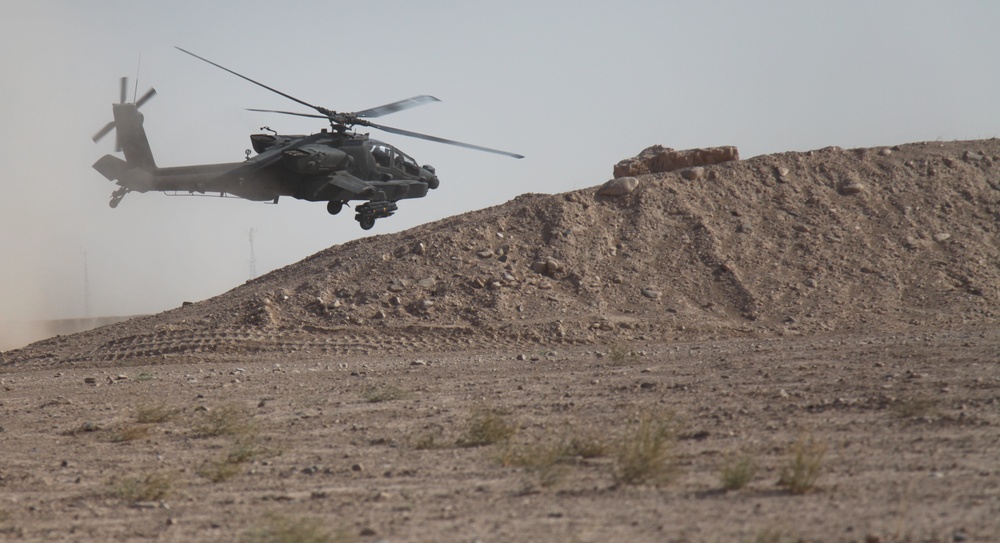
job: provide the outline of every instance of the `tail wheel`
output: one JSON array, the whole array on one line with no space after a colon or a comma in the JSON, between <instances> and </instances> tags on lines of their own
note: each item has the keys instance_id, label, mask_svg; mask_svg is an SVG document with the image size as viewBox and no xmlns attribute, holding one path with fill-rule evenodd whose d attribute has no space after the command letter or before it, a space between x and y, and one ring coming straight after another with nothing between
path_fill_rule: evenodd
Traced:
<instances>
[{"instance_id":1,"label":"tail wheel","mask_svg":"<svg viewBox=\"0 0 1000 543\"><path fill-rule=\"evenodd\" d=\"M357 219L360 225L363 230L368 230L372 229L375 223L375 218L371 216L362 216Z\"/></svg>"}]
</instances>

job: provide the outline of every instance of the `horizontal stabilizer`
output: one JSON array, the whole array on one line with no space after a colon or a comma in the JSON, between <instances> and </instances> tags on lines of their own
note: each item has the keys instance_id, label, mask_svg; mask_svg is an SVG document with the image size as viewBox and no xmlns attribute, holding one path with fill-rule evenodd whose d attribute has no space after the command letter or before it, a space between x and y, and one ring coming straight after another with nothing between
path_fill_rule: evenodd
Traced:
<instances>
[{"instance_id":1,"label":"horizontal stabilizer","mask_svg":"<svg viewBox=\"0 0 1000 543\"><path fill-rule=\"evenodd\" d=\"M121 179L129 168L125 161L111 155L105 155L98 160L92 167L109 180L113 181Z\"/></svg>"}]
</instances>

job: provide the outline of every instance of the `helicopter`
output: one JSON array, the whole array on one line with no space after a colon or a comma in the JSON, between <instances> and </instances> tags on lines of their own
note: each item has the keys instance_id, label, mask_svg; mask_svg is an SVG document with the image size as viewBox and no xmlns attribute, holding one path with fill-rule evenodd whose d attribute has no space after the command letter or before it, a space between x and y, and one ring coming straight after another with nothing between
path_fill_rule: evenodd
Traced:
<instances>
[{"instance_id":1,"label":"helicopter","mask_svg":"<svg viewBox=\"0 0 1000 543\"><path fill-rule=\"evenodd\" d=\"M248 149L243 162L166 167L156 165L143 125L144 118L138 109L157 93L152 88L134 102L127 102L128 78L121 78L121 102L112 105L113 119L93 136L95 143L114 130L116 134L116 151L123 152L125 160L109 153L98 160L92 167L119 187L111 194L109 206L115 209L127 193L156 191L176 194L203 195L207 193L277 203L280 196L326 203L329 214L336 215L351 201L364 202L354 207L355 218L363 230L370 230L378 219L392 216L398 209L398 200L425 197L430 189L438 188L440 181L433 166L421 164L396 147L357 132L354 127L363 126L391 133L521 159L523 155L377 124L368 120L440 100L432 96L422 95L355 112L340 112L314 105L261 83L177 46L176 49L317 112L311 113L247 108L252 111L326 119L331 127L309 135L282 135L266 126L260 129L269 133L251 134L250 139L255 155Z\"/></svg>"}]
</instances>

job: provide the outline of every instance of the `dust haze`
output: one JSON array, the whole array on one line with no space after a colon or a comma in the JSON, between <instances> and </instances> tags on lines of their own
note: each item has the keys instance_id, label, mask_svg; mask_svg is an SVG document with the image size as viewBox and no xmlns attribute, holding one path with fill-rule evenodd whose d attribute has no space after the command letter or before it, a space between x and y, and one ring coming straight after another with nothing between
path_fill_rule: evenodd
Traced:
<instances>
[{"instance_id":1,"label":"dust haze","mask_svg":"<svg viewBox=\"0 0 1000 543\"><path fill-rule=\"evenodd\" d=\"M697 7L644 2L581 8L573 3L525 4L529 16L487 5L394 5L391 10L362 5L299 4L342 20L378 20L378 33L337 34L319 62L289 61L290 51L311 50L328 31L328 18L282 18L265 9L246 10L238 3L151 5L103 1L80 3L51 1L14 4L0 23L0 42L9 53L0 58L0 114L7 136L0 150L3 196L0 200L0 323L156 313L221 294L250 278L248 231L255 228L256 269L261 274L362 235L350 217L329 217L320 205L282 200L278 206L209 198L167 198L159 194L129 194L115 211L106 206L113 186L90 168L93 161L113 149L111 137L96 145L89 138L110 119L120 76L130 77L130 93L156 87L158 95L142 108L153 151L160 166L241 160L250 135L267 124L284 133L311 133L322 127L306 119L279 119L243 111L248 107L290 109L289 102L174 51L177 44L306 100L340 110L355 110L429 92L444 102L393 116L391 126L522 152L528 158L517 162L420 141L386 137L420 162L435 165L443 184L430 198L407 203L370 233L375 236L504 202L524 193L556 193L605 182L615 161L655 142L678 148L737 144L744 156L833 145L859 147L912 141L988 138L998 133L1000 107L991 92L1000 86L1000 74L986 69L999 45L1000 7L990 4L960 7L888 1L866 9L864 18L848 7L774 4ZM396 58L393 71L373 67L373 58ZM283 47L261 48L257 38L273 35ZM411 40L415 21L425 39ZM343 74L365 74L364 83Z\"/></svg>"}]
</instances>

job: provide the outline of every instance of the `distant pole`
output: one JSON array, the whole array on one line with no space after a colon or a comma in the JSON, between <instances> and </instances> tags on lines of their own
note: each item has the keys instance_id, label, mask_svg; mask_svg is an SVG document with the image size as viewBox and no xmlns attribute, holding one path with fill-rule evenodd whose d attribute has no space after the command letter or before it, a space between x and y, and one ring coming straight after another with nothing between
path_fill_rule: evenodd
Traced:
<instances>
[{"instance_id":1,"label":"distant pole","mask_svg":"<svg viewBox=\"0 0 1000 543\"><path fill-rule=\"evenodd\" d=\"M254 248L254 230L252 227L249 231L250 257L250 280L255 279L257 274L256 269L256 264Z\"/></svg>"},{"instance_id":2,"label":"distant pole","mask_svg":"<svg viewBox=\"0 0 1000 543\"><path fill-rule=\"evenodd\" d=\"M85 249L83 254L84 258L84 292L85 318L91 318L91 297L89 279L88 261Z\"/></svg>"}]
</instances>

